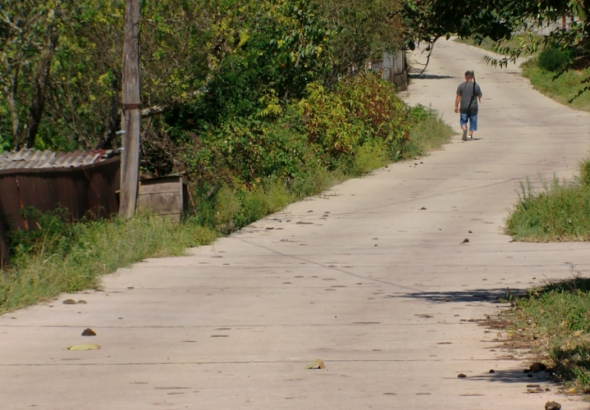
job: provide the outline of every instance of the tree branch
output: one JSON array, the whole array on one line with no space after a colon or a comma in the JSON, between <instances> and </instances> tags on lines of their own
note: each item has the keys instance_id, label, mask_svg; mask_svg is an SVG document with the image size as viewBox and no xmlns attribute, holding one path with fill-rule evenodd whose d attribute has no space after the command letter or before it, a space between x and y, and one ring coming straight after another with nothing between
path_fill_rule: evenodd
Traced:
<instances>
[{"instance_id":1,"label":"tree branch","mask_svg":"<svg viewBox=\"0 0 590 410\"><path fill-rule=\"evenodd\" d=\"M10 85L5 88L9 106L11 117L12 122L13 134L15 141L17 140L20 132L20 126L16 96L18 92L18 79L20 68L18 65L11 79Z\"/></svg>"},{"instance_id":2,"label":"tree branch","mask_svg":"<svg viewBox=\"0 0 590 410\"><path fill-rule=\"evenodd\" d=\"M32 148L40 125L44 110L47 85L50 73L51 64L56 48L59 34L55 31L49 34L48 45L40 57L35 78L35 92L31 103L29 117L26 128L27 132L26 144L26 148Z\"/></svg>"},{"instance_id":3,"label":"tree branch","mask_svg":"<svg viewBox=\"0 0 590 410\"><path fill-rule=\"evenodd\" d=\"M171 111L175 108L185 103L190 100L205 94L207 91L207 87L212 80L214 76L212 73L209 73L206 78L203 84L199 89L194 91L190 93L184 98L177 98L165 104L160 104L145 108L141 110L141 118L147 118L163 114Z\"/></svg>"}]
</instances>

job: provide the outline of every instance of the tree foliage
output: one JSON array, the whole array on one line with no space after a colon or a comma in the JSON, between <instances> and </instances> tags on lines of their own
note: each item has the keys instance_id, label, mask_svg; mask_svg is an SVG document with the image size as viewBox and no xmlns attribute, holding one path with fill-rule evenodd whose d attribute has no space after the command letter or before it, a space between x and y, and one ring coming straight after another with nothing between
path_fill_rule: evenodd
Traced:
<instances>
[{"instance_id":1,"label":"tree foliage","mask_svg":"<svg viewBox=\"0 0 590 410\"><path fill-rule=\"evenodd\" d=\"M466 0L462 1L450 0L404 0L403 14L406 22L406 35L412 48L416 42L426 42L433 44L439 38L456 34L463 38L471 37L481 41L486 37L498 42L495 51L506 56L502 59L488 58L488 62L495 65L506 66L510 61L514 61L523 54L529 54L537 51L541 44L535 35L522 35L519 47L506 47L501 42L519 33L544 28L548 31L541 42L558 49L574 51L580 60L586 58L590 53L590 3L583 0ZM562 27L561 22L564 17L568 20L567 28Z\"/></svg>"},{"instance_id":2,"label":"tree foliage","mask_svg":"<svg viewBox=\"0 0 590 410\"><path fill-rule=\"evenodd\" d=\"M331 87L352 69L358 69L387 49L399 47L400 24L396 14L401 0L197 0L143 0L140 38L145 151L161 157L176 143L170 129L196 129L205 124L216 124L232 116L277 115L288 101L301 98L307 84L318 80ZM74 2L63 0L6 0L0 7L0 80L2 88L0 103L0 149L30 147L63 150L116 146L122 111L120 101L122 36L124 0L81 0Z\"/></svg>"}]
</instances>

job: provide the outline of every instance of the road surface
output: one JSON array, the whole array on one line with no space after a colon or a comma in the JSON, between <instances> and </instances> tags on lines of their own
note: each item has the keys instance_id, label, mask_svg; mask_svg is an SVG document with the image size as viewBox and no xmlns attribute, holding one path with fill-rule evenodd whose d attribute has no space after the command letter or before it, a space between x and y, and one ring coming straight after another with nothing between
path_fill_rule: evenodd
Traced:
<instances>
[{"instance_id":1,"label":"road surface","mask_svg":"<svg viewBox=\"0 0 590 410\"><path fill-rule=\"evenodd\" d=\"M335 409L339 410L380 409L498 409L541 410L547 400L558 400L567 410L585 407L581 402L561 395L539 375L529 378L522 372L528 358L499 348L498 340L506 337L472 322L503 308L494 301L509 289L519 289L572 274L565 262L573 262L583 274L589 271L590 247L587 243L515 244L501 232L508 209L516 202L519 182L528 177L571 176L588 151L589 115L565 108L535 92L514 66L504 71L484 65L481 50L451 42L439 43L425 79L415 79L406 100L436 107L458 130L457 117L452 111L456 88L466 69L474 69L484 94L477 140L463 143L457 135L451 144L427 157L386 167L365 178L350 180L316 197L299 202L212 245L191 250L191 257L149 260L105 278L103 291L77 294L89 303L64 306L65 294L56 301L0 316L0 397L2 409L108 410L141 409ZM95 342L103 347L96 351L67 351L67 346ZM531 382L552 390L541 394L525 394ZM325 370L305 369L315 358L325 361ZM97 331L95 337L80 336L87 326Z\"/></svg>"}]
</instances>

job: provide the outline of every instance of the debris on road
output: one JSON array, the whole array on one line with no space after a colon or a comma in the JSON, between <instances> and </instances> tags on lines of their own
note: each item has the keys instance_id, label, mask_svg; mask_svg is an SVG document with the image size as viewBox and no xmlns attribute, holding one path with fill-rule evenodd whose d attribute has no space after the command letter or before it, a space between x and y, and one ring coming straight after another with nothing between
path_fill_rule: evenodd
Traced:
<instances>
[{"instance_id":1,"label":"debris on road","mask_svg":"<svg viewBox=\"0 0 590 410\"><path fill-rule=\"evenodd\" d=\"M96 332L94 331L90 328L86 328L82 333L81 335L84 336L96 336Z\"/></svg>"},{"instance_id":2,"label":"debris on road","mask_svg":"<svg viewBox=\"0 0 590 410\"><path fill-rule=\"evenodd\" d=\"M551 401L552 402L547 402L545 405L545 410L561 410L562 406L559 403Z\"/></svg>"},{"instance_id":3,"label":"debris on road","mask_svg":"<svg viewBox=\"0 0 590 410\"><path fill-rule=\"evenodd\" d=\"M85 345L76 345L68 347L68 350L73 351L80 351L93 350L97 350L101 349L101 346L100 345L92 344L89 344Z\"/></svg>"},{"instance_id":4,"label":"debris on road","mask_svg":"<svg viewBox=\"0 0 590 410\"><path fill-rule=\"evenodd\" d=\"M306 369L312 370L325 369L325 365L324 361L320 359L316 359L311 363L306 366Z\"/></svg>"},{"instance_id":5,"label":"debris on road","mask_svg":"<svg viewBox=\"0 0 590 410\"><path fill-rule=\"evenodd\" d=\"M72 299L68 299L66 300L65 300L61 303L68 305L73 304L71 305L78 303L74 300Z\"/></svg>"}]
</instances>

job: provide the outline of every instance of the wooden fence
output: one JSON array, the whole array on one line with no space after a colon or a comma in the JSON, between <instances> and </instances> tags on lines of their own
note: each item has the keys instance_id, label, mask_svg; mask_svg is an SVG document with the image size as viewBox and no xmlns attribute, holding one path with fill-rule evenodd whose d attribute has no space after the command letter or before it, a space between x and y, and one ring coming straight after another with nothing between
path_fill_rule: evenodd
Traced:
<instances>
[{"instance_id":1,"label":"wooden fence","mask_svg":"<svg viewBox=\"0 0 590 410\"><path fill-rule=\"evenodd\" d=\"M120 157L117 157L93 164L73 168L11 169L0 171L0 266L8 264L9 250L8 236L10 231L17 229L34 229L36 221L28 219L24 216L22 211L29 207L33 207L42 212L53 210L59 207L67 208L72 220L77 220L84 217L93 218L109 216L118 212L119 205L117 194L120 184Z\"/></svg>"},{"instance_id":2,"label":"wooden fence","mask_svg":"<svg viewBox=\"0 0 590 410\"><path fill-rule=\"evenodd\" d=\"M383 79L390 82L394 83L399 91L405 91L408 87L407 67L405 54L402 50L392 53L387 52L383 54L383 59L372 63L371 68L373 70L381 72Z\"/></svg>"}]
</instances>

